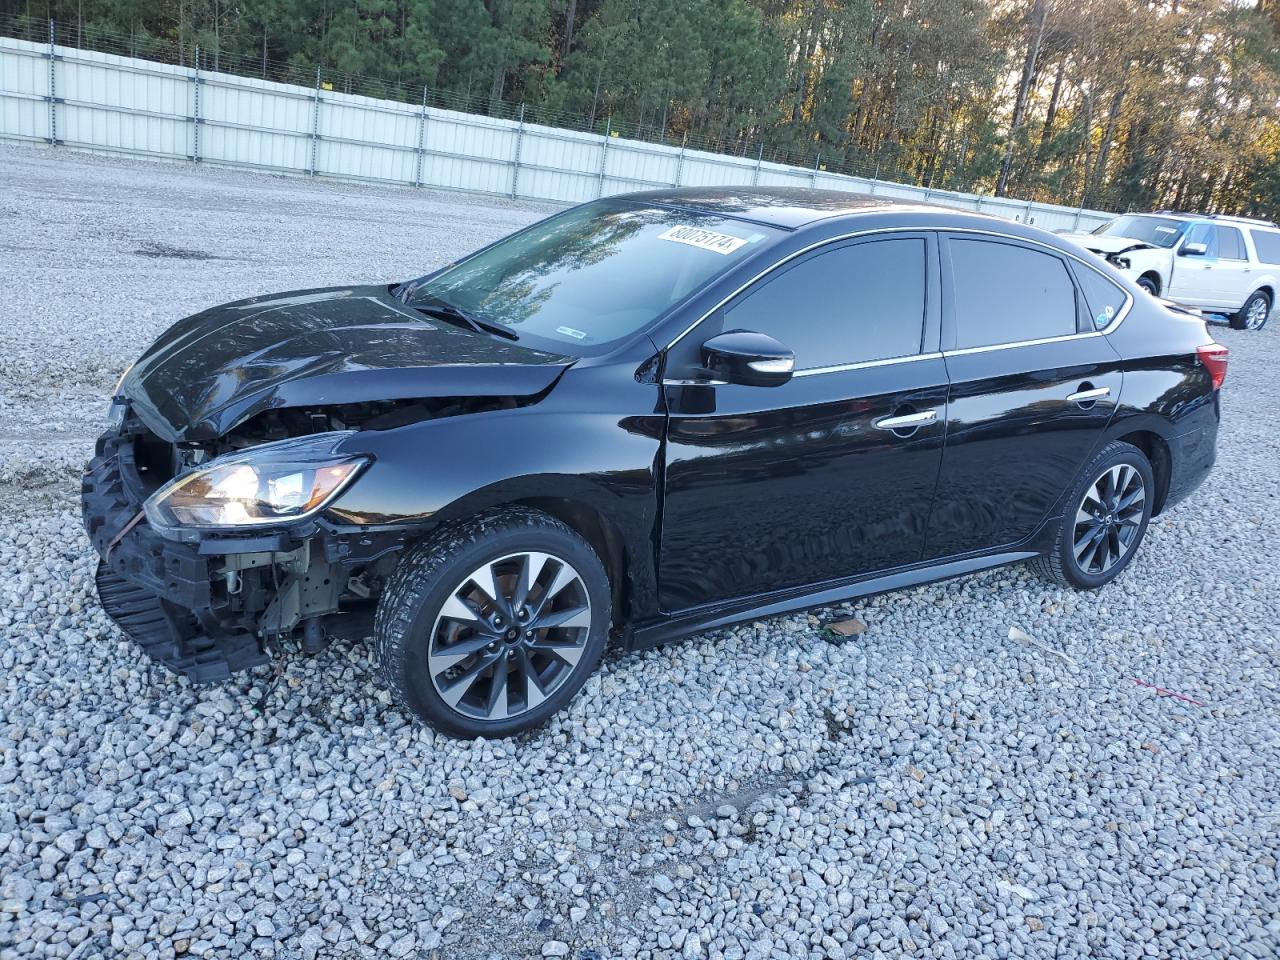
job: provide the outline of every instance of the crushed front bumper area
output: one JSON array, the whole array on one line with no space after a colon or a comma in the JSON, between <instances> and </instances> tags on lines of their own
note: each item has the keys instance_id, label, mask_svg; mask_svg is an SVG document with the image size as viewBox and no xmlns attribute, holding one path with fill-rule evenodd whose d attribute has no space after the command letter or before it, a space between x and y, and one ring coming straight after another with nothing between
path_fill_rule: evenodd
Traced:
<instances>
[{"instance_id":1,"label":"crushed front bumper area","mask_svg":"<svg viewBox=\"0 0 1280 960\"><path fill-rule=\"evenodd\" d=\"M232 673L266 663L270 658L256 637L246 632L224 633L215 637L192 627L185 612L117 573L104 561L99 564L96 576L98 595L104 609L116 624L139 645L148 656L194 683L213 683L229 678Z\"/></svg>"},{"instance_id":2,"label":"crushed front bumper area","mask_svg":"<svg viewBox=\"0 0 1280 960\"><path fill-rule=\"evenodd\" d=\"M212 558L202 555L197 545L168 541L150 528L141 513L146 493L137 469L132 441L127 434L104 436L82 479L82 510L85 527L100 560L96 576L99 598L107 614L152 657L174 672L198 683L218 682L238 671L268 662L269 656L253 632L219 624L214 609ZM196 611L208 611L208 630Z\"/></svg>"},{"instance_id":3,"label":"crushed front bumper area","mask_svg":"<svg viewBox=\"0 0 1280 960\"><path fill-rule=\"evenodd\" d=\"M404 538L338 531L313 524L303 531L278 530L236 536L214 532L186 541L168 539L149 526L141 507L156 483L147 484L135 457L136 441L145 428L133 421L99 439L97 450L82 479L82 511L85 528L101 560L96 578L100 601L108 615L152 657L171 670L197 683L219 682L235 672L268 662L282 638L301 632L304 650L319 650L327 633L351 634L368 624L373 592L364 584L382 566L393 565Z\"/></svg>"}]
</instances>

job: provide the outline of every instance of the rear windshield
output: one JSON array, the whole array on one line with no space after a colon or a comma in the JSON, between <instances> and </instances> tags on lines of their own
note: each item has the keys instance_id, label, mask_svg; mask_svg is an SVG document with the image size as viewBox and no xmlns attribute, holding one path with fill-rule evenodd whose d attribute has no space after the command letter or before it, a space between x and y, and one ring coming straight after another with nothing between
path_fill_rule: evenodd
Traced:
<instances>
[{"instance_id":1,"label":"rear windshield","mask_svg":"<svg viewBox=\"0 0 1280 960\"><path fill-rule=\"evenodd\" d=\"M1258 230L1254 229L1250 231L1258 259L1262 263L1276 265L1280 265L1280 232Z\"/></svg>"},{"instance_id":2,"label":"rear windshield","mask_svg":"<svg viewBox=\"0 0 1280 960\"><path fill-rule=\"evenodd\" d=\"M1139 215L1126 215L1118 218L1093 231L1095 235L1112 236L1136 240L1160 247L1168 248L1174 246L1186 227L1188 222L1159 217Z\"/></svg>"},{"instance_id":3,"label":"rear windshield","mask_svg":"<svg viewBox=\"0 0 1280 960\"><path fill-rule=\"evenodd\" d=\"M408 289L408 303L420 305L443 301L482 322L507 327L522 340L548 340L571 353L589 353L643 329L671 307L778 235L779 231L764 226L686 210L645 206L608 198L577 207L536 224Z\"/></svg>"}]
</instances>

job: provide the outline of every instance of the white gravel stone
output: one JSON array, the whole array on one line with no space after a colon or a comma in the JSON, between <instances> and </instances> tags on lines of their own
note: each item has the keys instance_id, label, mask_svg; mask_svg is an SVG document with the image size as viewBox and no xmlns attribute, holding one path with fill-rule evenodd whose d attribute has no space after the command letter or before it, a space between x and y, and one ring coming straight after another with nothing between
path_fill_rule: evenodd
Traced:
<instances>
[{"instance_id":1,"label":"white gravel stone","mask_svg":"<svg viewBox=\"0 0 1280 960\"><path fill-rule=\"evenodd\" d=\"M312 181L0 146L0 267L7 307L0 338L0 933L6 957L200 957L415 956L629 958L1012 957L1273 956L1280 929L1280 784L1280 547L1279 322L1256 334L1212 329L1231 348L1217 470L1191 501L1154 520L1138 559L1118 582L1095 594L1057 591L1017 567L710 633L631 657L610 656L567 711L538 732L510 743L456 742L415 726L382 694L367 645L338 643L314 659L288 659L278 683L267 670L197 689L153 666L104 616L93 594L94 559L79 525L77 487L117 374L167 324L203 307L242 296L348 282L388 281L420 274L553 209L501 199ZM822 640L822 623L857 616L869 629L839 647ZM1071 661L1007 640L1015 627ZM1203 708L1158 693L1135 679L1194 697Z\"/></svg>"}]
</instances>

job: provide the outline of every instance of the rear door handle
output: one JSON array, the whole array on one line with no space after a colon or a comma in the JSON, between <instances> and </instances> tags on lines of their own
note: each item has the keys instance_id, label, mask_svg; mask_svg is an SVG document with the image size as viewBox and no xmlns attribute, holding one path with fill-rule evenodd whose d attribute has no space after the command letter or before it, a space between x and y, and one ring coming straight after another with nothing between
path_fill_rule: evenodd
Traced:
<instances>
[{"instance_id":1,"label":"rear door handle","mask_svg":"<svg viewBox=\"0 0 1280 960\"><path fill-rule=\"evenodd\" d=\"M929 410L920 412L898 416L883 417L873 421L873 427L887 431L912 430L936 422L937 414L935 410Z\"/></svg>"},{"instance_id":2,"label":"rear door handle","mask_svg":"<svg viewBox=\"0 0 1280 960\"><path fill-rule=\"evenodd\" d=\"M1088 403L1096 401L1109 395L1111 391L1109 387L1101 387L1077 391L1069 395L1066 399L1071 402L1080 403Z\"/></svg>"}]
</instances>

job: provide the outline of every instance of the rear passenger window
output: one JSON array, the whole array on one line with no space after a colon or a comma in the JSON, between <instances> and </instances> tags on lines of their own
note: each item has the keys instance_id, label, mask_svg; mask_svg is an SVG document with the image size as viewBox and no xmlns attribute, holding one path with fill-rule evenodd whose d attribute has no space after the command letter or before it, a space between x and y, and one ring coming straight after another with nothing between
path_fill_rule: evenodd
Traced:
<instances>
[{"instance_id":1,"label":"rear passenger window","mask_svg":"<svg viewBox=\"0 0 1280 960\"><path fill-rule=\"evenodd\" d=\"M813 255L769 279L726 309L725 329L745 329L771 335L796 353L796 370L915 355L921 350L925 305L925 241L918 237L861 242Z\"/></svg>"},{"instance_id":2,"label":"rear passenger window","mask_svg":"<svg viewBox=\"0 0 1280 960\"><path fill-rule=\"evenodd\" d=\"M1247 259L1240 230L1233 227L1220 227L1216 227L1218 239L1218 257L1225 259L1243 260Z\"/></svg>"},{"instance_id":3,"label":"rear passenger window","mask_svg":"<svg viewBox=\"0 0 1280 960\"><path fill-rule=\"evenodd\" d=\"M1075 269L1076 277L1083 295L1090 323L1093 329L1101 330L1110 325L1115 319L1124 305L1128 295L1123 289L1101 274L1087 267L1076 265Z\"/></svg>"},{"instance_id":4,"label":"rear passenger window","mask_svg":"<svg viewBox=\"0 0 1280 960\"><path fill-rule=\"evenodd\" d=\"M1266 264L1280 265L1280 232L1276 232L1257 230L1250 230L1251 235L1259 261Z\"/></svg>"},{"instance_id":5,"label":"rear passenger window","mask_svg":"<svg viewBox=\"0 0 1280 960\"><path fill-rule=\"evenodd\" d=\"M953 271L953 310L957 348L976 347L1070 335L1077 332L1077 311L1074 286L1064 262L1056 256L1009 244L990 241L951 238L948 243Z\"/></svg>"}]
</instances>

